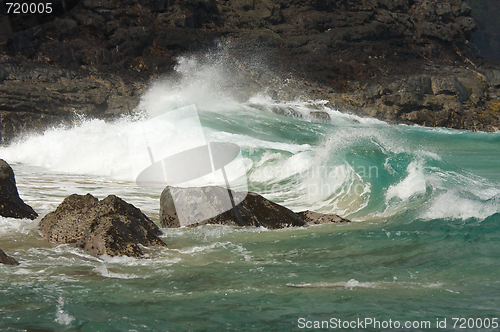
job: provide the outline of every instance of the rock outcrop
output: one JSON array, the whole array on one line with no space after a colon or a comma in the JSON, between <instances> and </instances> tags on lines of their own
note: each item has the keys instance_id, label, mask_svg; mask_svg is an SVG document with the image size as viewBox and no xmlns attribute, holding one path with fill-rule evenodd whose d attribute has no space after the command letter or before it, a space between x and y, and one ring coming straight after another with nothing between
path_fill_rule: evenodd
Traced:
<instances>
[{"instance_id":1,"label":"rock outcrop","mask_svg":"<svg viewBox=\"0 0 500 332\"><path fill-rule=\"evenodd\" d=\"M227 189L213 186L198 188L184 188L168 187L163 190L160 197L160 222L162 227L167 227L174 228L182 226L197 226L207 224L218 224L240 226L260 226L272 229L277 229L292 226L303 226L307 224L292 211L284 207L272 202L257 194L251 193L231 192L236 201L242 201L236 206L237 212L231 209L213 217L213 211L224 211L219 205L227 200ZM179 220L179 216L176 211L182 211L182 216L186 216L187 220ZM239 212L240 218L235 214Z\"/></svg>"},{"instance_id":2,"label":"rock outcrop","mask_svg":"<svg viewBox=\"0 0 500 332\"><path fill-rule=\"evenodd\" d=\"M100 1L86 0L78 2L73 1L69 13L43 25L0 37L0 128L1 142L8 143L16 136L31 130L43 130L54 122L71 124L77 114L108 119L133 112L148 81L171 72L180 54L213 48L215 40L234 43L240 53L225 56L228 65L250 77L245 87L253 85L257 79L265 89L274 78L253 72L241 54L245 54L250 58L266 53L269 58L259 62L268 64L278 74L291 75L307 82L299 93L330 100L332 105L340 110L378 118L390 122L493 131L499 126L497 100L500 95L500 88L491 77L500 69L500 65L489 63L479 56L470 36L477 27L465 0L358 0L301 1L297 0L221 0L143 1L139 4L132 0ZM316 116L311 118L320 122L328 121L322 115ZM292 113L284 110L286 115L297 116Z\"/></svg>"},{"instance_id":3,"label":"rock outcrop","mask_svg":"<svg viewBox=\"0 0 500 332\"><path fill-rule=\"evenodd\" d=\"M58 124L72 125L81 116L89 118L95 117L105 119L114 119L121 115L131 114L139 102L140 96L146 89L146 83L139 79L132 81L126 78L109 76L103 77L89 77L88 73L77 70L60 69L43 64L36 65L19 61L12 59L2 64L0 58L0 70L4 76L0 85L0 143L8 144L14 137L33 132L42 132L49 127Z\"/></svg>"},{"instance_id":4,"label":"rock outcrop","mask_svg":"<svg viewBox=\"0 0 500 332\"><path fill-rule=\"evenodd\" d=\"M13 258L5 254L1 248L0 250L0 262L1 264L12 265L19 265L19 262L17 261Z\"/></svg>"},{"instance_id":5,"label":"rock outcrop","mask_svg":"<svg viewBox=\"0 0 500 332\"><path fill-rule=\"evenodd\" d=\"M84 196L75 194L65 198L55 211L49 213L39 223L39 232L52 243L75 243L77 247L83 248L96 255L121 256L129 256L138 257L144 255L141 246L167 246L158 236L161 235L161 230L146 216L138 209L112 194L101 201L89 194Z\"/></svg>"},{"instance_id":6,"label":"rock outcrop","mask_svg":"<svg viewBox=\"0 0 500 332\"><path fill-rule=\"evenodd\" d=\"M191 227L208 224L218 224L236 226L250 226L263 227L271 229L277 229L295 226L306 226L310 224L321 224L331 222L349 222L335 215L328 215L307 211L298 214L255 193L232 192L233 197L240 202L236 207L237 212L231 209L215 216L214 212L223 210L220 206L226 199L227 189L215 186L197 188L184 188L168 187L163 190L160 199L160 222L162 227L176 228L183 226ZM187 220L180 220L180 215Z\"/></svg>"},{"instance_id":7,"label":"rock outcrop","mask_svg":"<svg viewBox=\"0 0 500 332\"><path fill-rule=\"evenodd\" d=\"M29 205L25 204L19 196L18 190L17 190L14 172L8 163L1 159L0 160L0 215L5 217L18 218L24 218L35 219L38 215Z\"/></svg>"},{"instance_id":8,"label":"rock outcrop","mask_svg":"<svg viewBox=\"0 0 500 332\"><path fill-rule=\"evenodd\" d=\"M497 131L500 127L500 87L498 79L500 75L500 69L489 69L441 67L430 70L423 74L411 75L390 81L357 83L352 86L353 91L344 93L330 93L329 97L332 107L364 116L375 117L391 123L417 124L422 126L441 127L487 131Z\"/></svg>"}]
</instances>

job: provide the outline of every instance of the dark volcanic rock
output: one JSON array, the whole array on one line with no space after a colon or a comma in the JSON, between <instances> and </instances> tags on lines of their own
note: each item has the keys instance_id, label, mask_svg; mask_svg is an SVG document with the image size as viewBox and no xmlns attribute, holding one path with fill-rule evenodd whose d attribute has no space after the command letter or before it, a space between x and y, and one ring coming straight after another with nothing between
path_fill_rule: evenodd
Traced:
<instances>
[{"instance_id":1,"label":"dark volcanic rock","mask_svg":"<svg viewBox=\"0 0 500 332\"><path fill-rule=\"evenodd\" d=\"M19 265L19 262L18 262L13 258L5 254L1 248L0 251L0 263L8 265Z\"/></svg>"},{"instance_id":2,"label":"dark volcanic rock","mask_svg":"<svg viewBox=\"0 0 500 332\"><path fill-rule=\"evenodd\" d=\"M32 208L23 202L18 193L16 185L14 173L10 165L0 158L0 215L6 217L35 219L38 215Z\"/></svg>"},{"instance_id":3,"label":"dark volcanic rock","mask_svg":"<svg viewBox=\"0 0 500 332\"><path fill-rule=\"evenodd\" d=\"M182 225L191 226L195 226L207 224L218 224L240 226L260 226L272 229L276 229L294 226L303 226L307 224L292 211L284 207L270 201L259 195L254 193L250 193L243 199L245 193L239 192L232 192L236 201L241 201L236 207L241 217L242 223L241 225L233 209L227 211L214 217L204 219L204 215L210 216L214 215L213 211L220 211L220 204L227 198L227 190L224 188L213 186L198 188L181 188L169 187L165 188L160 197L160 220L162 227L180 227L181 223L177 214L177 210L183 210L183 215L196 216L197 219L189 220L182 223ZM195 220L204 220L200 222L195 222Z\"/></svg>"},{"instance_id":4,"label":"dark volcanic rock","mask_svg":"<svg viewBox=\"0 0 500 332\"><path fill-rule=\"evenodd\" d=\"M158 236L162 234L160 229L138 209L114 195L110 195L101 201L89 194L84 196L75 194L65 198L55 211L48 214L40 221L39 232L51 242L56 243L76 243L77 247L83 248L96 255L118 256L122 255L138 257L143 255L143 251L140 246L167 246Z\"/></svg>"},{"instance_id":5,"label":"dark volcanic rock","mask_svg":"<svg viewBox=\"0 0 500 332\"><path fill-rule=\"evenodd\" d=\"M320 224L331 223L350 222L350 220L341 217L335 214L323 214L311 211L301 211L303 212L298 212L297 215L301 218L307 223L311 225L316 225Z\"/></svg>"},{"instance_id":6,"label":"dark volcanic rock","mask_svg":"<svg viewBox=\"0 0 500 332\"><path fill-rule=\"evenodd\" d=\"M109 77L101 79L82 77L76 72L65 70L54 70L54 68L40 66L32 68L28 64L12 63L4 66L8 69L7 78L0 86L0 142L5 144L9 143L17 136L33 132L42 132L47 128L56 124L64 124L71 125L78 118L77 114L82 114L88 117L112 118L124 114L131 114L139 102L140 96L146 89L146 84L117 77Z\"/></svg>"},{"instance_id":7,"label":"dark volcanic rock","mask_svg":"<svg viewBox=\"0 0 500 332\"><path fill-rule=\"evenodd\" d=\"M225 45L230 41L250 57L259 57L263 49L270 54L262 63L268 63L274 71L318 84L306 92L309 96L327 99L341 110L378 118L388 122L494 131L500 126L496 101L500 95L500 87L486 80L472 78L475 74L489 78L492 70L500 70L500 65L487 63L477 52L471 36L476 27L471 9L465 0L331 0L327 1L305 0L223 0L143 1L139 3L127 0L86 0L80 2L66 15L40 27L0 37L0 114L3 126L0 130L3 144L8 143L17 135L33 130L41 131L52 123L71 123L73 113L108 119L133 112L148 81L172 70L180 54L213 48L218 41ZM234 60L235 67L248 74L252 72L238 55L228 54L225 59ZM300 113L287 109L275 109L280 114L300 117ZM258 79L264 87L273 81L264 75ZM429 91L427 82L421 80L425 75L433 83ZM255 84L254 80L248 80L242 89ZM321 122L329 122L324 115L315 118ZM498 34L493 26L491 38ZM480 8L478 1L470 1Z\"/></svg>"},{"instance_id":8,"label":"dark volcanic rock","mask_svg":"<svg viewBox=\"0 0 500 332\"><path fill-rule=\"evenodd\" d=\"M378 118L391 123L402 123L436 127L436 126L460 129L467 129L487 131L494 131L500 128L500 109L497 101L500 91L496 85L496 76L500 71L496 69L461 69L449 67L435 68L434 73L414 75L378 83L372 82L352 88L356 91L339 94L330 94L330 102L338 109Z\"/></svg>"},{"instance_id":9,"label":"dark volcanic rock","mask_svg":"<svg viewBox=\"0 0 500 332\"><path fill-rule=\"evenodd\" d=\"M346 222L350 221L335 215L327 215L309 211L301 212L297 214L286 208L270 201L255 193L249 193L245 196L244 192L232 192L235 200L240 202L236 207L241 218L242 224L232 208L216 216L216 211L222 211L221 206L227 196L227 189L214 186L196 188L183 188L169 187L165 188L160 197L160 219L162 227L176 228L182 226L196 226L208 224L219 224L237 226L260 226L272 229L276 229L294 226L303 226L333 222ZM189 216L193 218L180 222L177 210L184 216Z\"/></svg>"}]
</instances>

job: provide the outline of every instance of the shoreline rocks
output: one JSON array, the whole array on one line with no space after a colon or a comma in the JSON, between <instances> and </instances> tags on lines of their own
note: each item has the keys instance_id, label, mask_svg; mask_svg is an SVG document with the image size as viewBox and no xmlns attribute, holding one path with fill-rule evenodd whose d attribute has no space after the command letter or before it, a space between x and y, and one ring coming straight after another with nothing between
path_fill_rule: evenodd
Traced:
<instances>
[{"instance_id":1,"label":"shoreline rocks","mask_svg":"<svg viewBox=\"0 0 500 332\"><path fill-rule=\"evenodd\" d=\"M5 254L5 253L1 248L0 251L0 262L1 264L10 265L20 265L20 263L16 260L13 258Z\"/></svg>"},{"instance_id":2,"label":"shoreline rocks","mask_svg":"<svg viewBox=\"0 0 500 332\"><path fill-rule=\"evenodd\" d=\"M52 126L57 125L71 126L76 123L82 118L98 118L106 120L118 119L122 115L130 115L138 104L142 93L146 91L146 82L136 79L132 80L112 75L103 75L106 77L94 77L80 71L65 70L46 65L33 66L22 62L11 62L3 65L8 69L5 79L0 84L0 143L8 144L16 138L34 132L41 133ZM0 71L3 66L0 60Z\"/></svg>"},{"instance_id":3,"label":"shoreline rocks","mask_svg":"<svg viewBox=\"0 0 500 332\"><path fill-rule=\"evenodd\" d=\"M100 201L88 193L86 196L73 194L65 198L55 211L49 213L41 220L38 227L41 235L53 243L75 243L77 247L84 249L95 255L123 256L141 257L144 253L141 246L167 246L158 236L162 234L161 230L146 216L138 209L112 194Z\"/></svg>"},{"instance_id":4,"label":"shoreline rocks","mask_svg":"<svg viewBox=\"0 0 500 332\"><path fill-rule=\"evenodd\" d=\"M345 112L377 118L390 123L414 124L431 127L442 127L480 131L496 131L500 129L500 80L500 69L493 69L437 67L424 73L379 82L373 81L357 82L351 86L351 91L343 93L333 93L325 94L331 106Z\"/></svg>"},{"instance_id":5,"label":"shoreline rocks","mask_svg":"<svg viewBox=\"0 0 500 332\"><path fill-rule=\"evenodd\" d=\"M35 219L38 215L35 211L20 198L16 185L14 172L8 163L1 159L0 160L0 215L4 217L18 218L22 219L23 218Z\"/></svg>"},{"instance_id":6,"label":"shoreline rocks","mask_svg":"<svg viewBox=\"0 0 500 332\"><path fill-rule=\"evenodd\" d=\"M390 122L475 130L493 131L500 126L498 101L500 94L500 87L496 82L500 64L490 62L479 55L471 37L476 27L470 6L463 0L400 0L391 2L386 0L332 1L265 0L153 1L146 1L138 7L128 0L104 1L85 0L78 3L65 16L38 27L3 36L0 45L0 143L7 144L20 135L33 131L42 131L49 126L60 123L70 125L81 115L105 119L115 119L122 114L132 114L149 82L164 75L177 74L173 70L180 55L208 51L210 60L232 42L236 51L222 56L231 68L237 69L249 79L234 87L245 92L249 86L265 92L276 77L283 76L285 82L277 90L288 86L290 76L297 81L298 89L287 94L292 97L321 98L327 100L337 109ZM256 72L251 64L254 59L269 68ZM323 114L311 114L314 121L329 122ZM285 109L276 112L297 117L297 113ZM277 75L266 75L267 69ZM226 45L216 50L217 44Z\"/></svg>"},{"instance_id":7,"label":"shoreline rocks","mask_svg":"<svg viewBox=\"0 0 500 332\"><path fill-rule=\"evenodd\" d=\"M233 198L241 203L236 205L236 211L225 203L228 189L215 186L208 186L199 188L186 188L168 187L164 189L160 197L160 223L162 227L177 228L182 226L193 227L209 224L216 224L236 226L245 226L264 227L270 229L279 229L289 227L296 227L334 222L350 222L336 215L327 215L309 211L295 213L287 208L270 201L256 193L232 192ZM224 206L220 208L223 203L227 211L217 214L213 211L222 211Z\"/></svg>"}]
</instances>

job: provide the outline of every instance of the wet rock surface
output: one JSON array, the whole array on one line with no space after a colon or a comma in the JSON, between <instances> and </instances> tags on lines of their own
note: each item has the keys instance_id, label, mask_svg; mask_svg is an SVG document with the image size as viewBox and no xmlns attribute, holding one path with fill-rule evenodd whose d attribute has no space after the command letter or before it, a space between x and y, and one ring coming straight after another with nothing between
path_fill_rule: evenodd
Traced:
<instances>
[{"instance_id":1,"label":"wet rock surface","mask_svg":"<svg viewBox=\"0 0 500 332\"><path fill-rule=\"evenodd\" d=\"M4 217L19 218L24 218L35 219L38 215L29 205L25 204L19 196L18 190L17 190L14 172L8 163L1 159L0 160L0 215Z\"/></svg>"},{"instance_id":2,"label":"wet rock surface","mask_svg":"<svg viewBox=\"0 0 500 332\"><path fill-rule=\"evenodd\" d=\"M45 65L35 65L17 61L4 64L5 79L0 85L0 143L9 144L14 138L34 132L40 133L54 125L63 125L70 126L77 122L81 117L92 118L114 119L124 114L131 114L139 102L140 96L146 89L146 83L117 76L95 77L89 77L86 72L59 69Z\"/></svg>"},{"instance_id":3,"label":"wet rock surface","mask_svg":"<svg viewBox=\"0 0 500 332\"><path fill-rule=\"evenodd\" d=\"M292 226L303 226L307 224L292 211L268 200L257 194L252 193L232 192L235 201L242 201L236 206L237 212L232 209L228 199L227 189L214 186L196 188L184 188L168 187L164 189L160 197L160 222L162 227L176 228L182 226L187 226L191 227L208 224L217 224L237 226L260 226L272 229L277 229ZM179 215L186 216L188 220L180 220ZM220 214L216 212L228 210ZM236 213L240 214L239 218Z\"/></svg>"},{"instance_id":4,"label":"wet rock surface","mask_svg":"<svg viewBox=\"0 0 500 332\"><path fill-rule=\"evenodd\" d=\"M167 246L158 236L162 234L160 229L146 216L138 209L112 194L101 201L89 194L84 196L75 194L65 198L55 211L48 213L39 223L39 232L52 243L75 243L77 247L87 250L95 255L123 256L141 257L144 253L141 246Z\"/></svg>"},{"instance_id":5,"label":"wet rock surface","mask_svg":"<svg viewBox=\"0 0 500 332\"><path fill-rule=\"evenodd\" d=\"M221 207L227 199L227 189L215 186L196 188L183 188L169 187L165 188L160 197L160 222L162 227L176 228L183 226L193 227L208 224L216 224L236 226L246 226L263 227L271 229L277 229L295 226L306 226L310 224L321 224L331 222L345 222L349 221L334 215L326 215L308 211L298 214L255 193L231 192L236 202L241 202L236 205L237 212L226 204ZM231 208L224 212L219 214L215 211L223 211L225 207ZM187 216L187 220L180 220L179 215Z\"/></svg>"},{"instance_id":6,"label":"wet rock surface","mask_svg":"<svg viewBox=\"0 0 500 332\"><path fill-rule=\"evenodd\" d=\"M311 225L317 225L329 223L333 223L350 222L350 220L341 217L335 214L324 214L311 211L306 211L298 212L297 215L301 218L307 223Z\"/></svg>"},{"instance_id":7,"label":"wet rock surface","mask_svg":"<svg viewBox=\"0 0 500 332\"><path fill-rule=\"evenodd\" d=\"M0 262L1 264L10 265L19 265L19 262L18 262L13 258L5 254L5 253L1 248L0 251Z\"/></svg>"},{"instance_id":8,"label":"wet rock surface","mask_svg":"<svg viewBox=\"0 0 500 332\"><path fill-rule=\"evenodd\" d=\"M301 94L328 100L337 109L391 122L479 130L494 131L499 125L499 109L497 101L500 94L498 79L499 64L489 62L479 56L470 36L477 26L468 3L462 0L403 0L319 1L277 0L235 0L143 1L139 4L132 0L104 1L83 0L79 2L65 15L39 27L3 36L0 45L0 130L2 143L8 143L18 135L32 131L41 131L55 123L71 125L79 115L109 119L133 113L150 80L171 73L179 55L213 48L219 42L223 44L232 43L238 51L227 56L230 66L238 70L247 82L234 88L264 90L273 80L273 75L254 71L248 67L244 55L251 59L266 53L266 62L276 75L293 75L301 85L298 89L284 89L278 98L294 98ZM286 109L276 109L276 113L297 117L295 113ZM328 122L320 115L313 120Z\"/></svg>"}]
</instances>

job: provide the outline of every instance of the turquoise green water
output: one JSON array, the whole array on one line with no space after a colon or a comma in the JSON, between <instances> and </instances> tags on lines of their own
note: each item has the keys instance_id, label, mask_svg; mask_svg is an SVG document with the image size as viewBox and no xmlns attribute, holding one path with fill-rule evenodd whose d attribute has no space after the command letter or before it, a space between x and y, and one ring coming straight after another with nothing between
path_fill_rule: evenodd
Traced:
<instances>
[{"instance_id":1,"label":"turquoise green water","mask_svg":"<svg viewBox=\"0 0 500 332\"><path fill-rule=\"evenodd\" d=\"M329 124L306 122L309 109L304 103L288 103L305 114L305 120L287 118L253 108L250 104L235 104L223 108L199 106L201 121L209 140L234 142L240 145L248 168L248 188L296 211L307 209L328 213L337 213L354 221L349 224L329 225L271 231L264 229L243 229L221 226L206 226L198 228L164 229L167 248L146 248L147 258L95 257L70 245L51 245L38 235L36 228L39 219L34 221L0 218L0 247L21 262L20 266L0 266L0 331L11 331L31 329L58 331L304 331L315 321L355 321L370 318L383 322L394 321L418 324L401 330L437 330L437 321L447 320L446 330L453 330L454 318L474 319L474 325L466 331L494 330L492 322L500 319L500 174L500 134L388 125L372 120L357 119L326 109L333 119ZM125 175L126 157L123 136L136 122L125 120L112 124L94 120L71 129L56 129L0 149L0 155L14 167L21 196L42 215L54 209L68 194L89 192L99 197L116 194L140 208L154 220L158 220L158 193L137 186ZM365 325L364 330L388 330L383 326ZM477 328L478 323L489 324L489 329ZM270 108L270 101L261 101L264 106Z\"/></svg>"}]
</instances>

